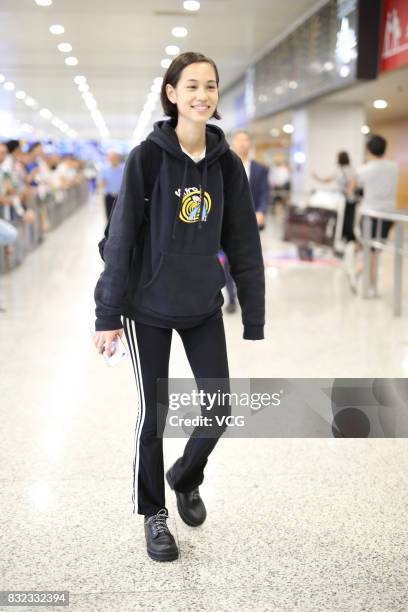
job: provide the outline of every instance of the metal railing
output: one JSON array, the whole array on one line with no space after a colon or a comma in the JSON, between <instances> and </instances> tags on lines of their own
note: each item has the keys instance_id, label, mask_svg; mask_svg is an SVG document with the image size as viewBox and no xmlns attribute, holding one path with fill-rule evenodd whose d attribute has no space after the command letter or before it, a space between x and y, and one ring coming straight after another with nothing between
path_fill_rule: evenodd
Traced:
<instances>
[{"instance_id":1,"label":"metal railing","mask_svg":"<svg viewBox=\"0 0 408 612\"><path fill-rule=\"evenodd\" d=\"M404 243L404 224L408 223L408 209L398 209L394 212L382 211L371 209L365 209L361 211L362 223L362 235L361 240L363 247L364 268L363 273L362 298L368 298L370 267L370 255L371 247L378 250L389 251L394 253L393 297L393 312L394 316L401 316L402 310L402 285L403 263L403 256L408 254L408 250L403 249ZM383 220L394 222L395 226L394 239L393 243L387 244L381 238ZM371 239L371 228L374 219L377 219L376 236ZM375 277L378 283L378 269L377 268ZM378 257L375 264L378 267Z\"/></svg>"},{"instance_id":2,"label":"metal railing","mask_svg":"<svg viewBox=\"0 0 408 612\"><path fill-rule=\"evenodd\" d=\"M34 222L26 223L22 218L18 217L9 221L17 230L17 239L12 248L12 256L8 255L7 247L0 244L0 274L4 274L21 264L27 255L43 241L44 235L58 226L88 199L88 183L85 179L80 184L72 186L57 197L51 193L41 200L37 196L28 203L28 208L34 212Z\"/></svg>"}]
</instances>

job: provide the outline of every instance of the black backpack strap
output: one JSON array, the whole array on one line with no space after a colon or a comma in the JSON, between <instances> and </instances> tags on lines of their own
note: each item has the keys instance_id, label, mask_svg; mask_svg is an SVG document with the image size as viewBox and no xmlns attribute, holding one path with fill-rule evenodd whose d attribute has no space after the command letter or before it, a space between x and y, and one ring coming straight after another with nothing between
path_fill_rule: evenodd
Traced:
<instances>
[{"instance_id":1,"label":"black backpack strap","mask_svg":"<svg viewBox=\"0 0 408 612\"><path fill-rule=\"evenodd\" d=\"M150 212L150 202L156 180L159 176L162 157L162 149L156 144L148 139L142 142L142 166L145 189L144 221L148 223Z\"/></svg>"},{"instance_id":2,"label":"black backpack strap","mask_svg":"<svg viewBox=\"0 0 408 612\"><path fill-rule=\"evenodd\" d=\"M226 152L222 154L219 158L219 162L221 167L223 182L224 196L225 194L225 189L228 184L228 177L230 176L231 172L231 158L230 153L231 152L227 151Z\"/></svg>"},{"instance_id":3,"label":"black backpack strap","mask_svg":"<svg viewBox=\"0 0 408 612\"><path fill-rule=\"evenodd\" d=\"M149 205L155 181L159 174L161 162L161 148L150 140L144 140L141 144L142 169L143 173L145 188L144 222L147 222L149 218ZM103 238L99 241L98 246L100 256L104 261L103 253L105 244L109 234L110 222L117 199L117 195L113 202L107 223L104 232Z\"/></svg>"},{"instance_id":4,"label":"black backpack strap","mask_svg":"<svg viewBox=\"0 0 408 612\"><path fill-rule=\"evenodd\" d=\"M145 199L150 200L156 179L159 175L161 163L161 159L162 151L160 147L151 140L146 140L142 142L142 164L145 187Z\"/></svg>"}]
</instances>

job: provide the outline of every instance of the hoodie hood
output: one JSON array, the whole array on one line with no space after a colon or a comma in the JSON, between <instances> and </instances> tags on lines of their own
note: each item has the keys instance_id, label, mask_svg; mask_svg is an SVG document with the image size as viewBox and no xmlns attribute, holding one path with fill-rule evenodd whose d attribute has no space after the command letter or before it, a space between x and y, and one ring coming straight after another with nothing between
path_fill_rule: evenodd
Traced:
<instances>
[{"instance_id":1,"label":"hoodie hood","mask_svg":"<svg viewBox=\"0 0 408 612\"><path fill-rule=\"evenodd\" d=\"M175 214L173 223L172 238L174 241L176 234L177 219L182 207L182 203L187 182L189 168L192 164L196 165L200 172L201 177L200 184L200 201L198 213L199 217L198 227L201 231L203 218L206 213L203 201L206 191L207 183L208 167L214 163L223 154L230 148L225 138L224 132L217 126L210 124L206 124L206 153L204 158L196 164L191 158L182 151L175 129L177 124L175 119L172 118L168 120L162 120L155 122L153 131L147 136L147 140L150 140L160 146L166 156L174 157L183 162L183 168L179 201Z\"/></svg>"},{"instance_id":2,"label":"hoodie hood","mask_svg":"<svg viewBox=\"0 0 408 612\"><path fill-rule=\"evenodd\" d=\"M155 123L153 131L147 136L147 140L151 140L168 153L184 161L186 157L190 160L182 150L175 130L176 126L176 122L173 118L168 120L161 120ZM221 155L230 148L225 138L224 132L217 126L212 124L206 124L206 156L202 161L206 160L208 165L215 161Z\"/></svg>"}]
</instances>

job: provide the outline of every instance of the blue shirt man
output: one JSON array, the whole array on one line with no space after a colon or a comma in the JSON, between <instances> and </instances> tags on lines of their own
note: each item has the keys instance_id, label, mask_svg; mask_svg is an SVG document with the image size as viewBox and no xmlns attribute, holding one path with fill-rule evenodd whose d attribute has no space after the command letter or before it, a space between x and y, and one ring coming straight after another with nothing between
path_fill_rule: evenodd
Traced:
<instances>
[{"instance_id":1,"label":"blue shirt man","mask_svg":"<svg viewBox=\"0 0 408 612\"><path fill-rule=\"evenodd\" d=\"M108 162L102 171L101 176L101 184L105 191L105 206L107 218L109 219L113 204L115 198L119 192L122 180L125 164L121 159L118 153L112 152L107 155Z\"/></svg>"}]
</instances>

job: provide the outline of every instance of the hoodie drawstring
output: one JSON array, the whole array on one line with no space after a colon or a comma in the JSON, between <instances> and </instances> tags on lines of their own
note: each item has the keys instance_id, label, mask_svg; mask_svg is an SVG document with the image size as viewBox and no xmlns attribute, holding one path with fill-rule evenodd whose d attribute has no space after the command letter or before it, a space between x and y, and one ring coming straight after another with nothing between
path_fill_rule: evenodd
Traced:
<instances>
[{"instance_id":1,"label":"hoodie drawstring","mask_svg":"<svg viewBox=\"0 0 408 612\"><path fill-rule=\"evenodd\" d=\"M177 206L173 224L172 239L175 239L176 227L178 217L180 212L182 208L182 202L186 185L187 178L188 164L188 160L186 157L184 168L183 176L181 185L179 201Z\"/></svg>"},{"instance_id":2,"label":"hoodie drawstring","mask_svg":"<svg viewBox=\"0 0 408 612\"><path fill-rule=\"evenodd\" d=\"M202 224L203 214L207 215L207 211L205 205L205 198L207 179L207 159L204 157L204 161L201 181L200 190L200 197L199 216L199 220L198 227L200 231L202 228Z\"/></svg>"}]
</instances>

